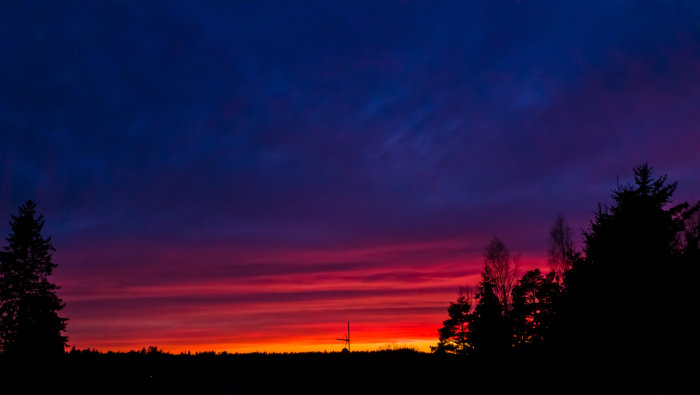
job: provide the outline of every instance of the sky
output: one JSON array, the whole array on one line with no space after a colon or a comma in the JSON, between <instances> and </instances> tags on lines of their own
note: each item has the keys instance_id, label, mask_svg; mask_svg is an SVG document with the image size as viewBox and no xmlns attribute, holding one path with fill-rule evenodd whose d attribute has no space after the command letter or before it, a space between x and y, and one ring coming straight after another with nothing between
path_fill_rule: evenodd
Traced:
<instances>
[{"instance_id":1,"label":"sky","mask_svg":"<svg viewBox=\"0 0 700 395\"><path fill-rule=\"evenodd\" d=\"M53 282L60 286L70 346L103 350L130 350L153 345L168 351L338 351L349 320L354 349L408 346L424 350L437 343L437 332L461 286L478 284L486 244L497 235L521 261L521 269L547 268L547 236L556 215L561 214L573 228L577 247L598 202L609 203L612 188L633 181L632 169L645 161L677 183L676 202L700 200L700 4L696 1L416 1L108 1L0 1L0 218L0 235L9 234L9 218L26 199L35 200L55 249Z\"/></svg>"}]
</instances>

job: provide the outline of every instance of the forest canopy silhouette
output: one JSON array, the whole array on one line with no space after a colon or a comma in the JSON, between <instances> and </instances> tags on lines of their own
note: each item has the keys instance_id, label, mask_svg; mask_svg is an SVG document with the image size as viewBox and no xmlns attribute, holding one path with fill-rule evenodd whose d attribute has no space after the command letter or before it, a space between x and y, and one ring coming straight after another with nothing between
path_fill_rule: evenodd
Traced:
<instances>
[{"instance_id":1,"label":"forest canopy silhouette","mask_svg":"<svg viewBox=\"0 0 700 395\"><path fill-rule=\"evenodd\" d=\"M575 251L570 229L561 216L557 217L550 232L548 258L551 271L545 275L538 269L527 271L517 282L509 268L510 251L495 237L484 252L485 265L475 298L460 295L448 308L449 317L439 330L439 344L433 348L433 352L494 356L508 353L555 352L561 355L582 357L600 355L622 358L671 352L682 340L680 318L691 305L694 274L700 262L699 247L700 238L698 214L700 203L671 204L678 183L669 183L666 176L654 177L648 163L634 168L634 184L616 186L612 194L612 206L599 204L587 230L583 234L583 250ZM654 342L650 335L650 325L654 328Z\"/></svg>"}]
</instances>

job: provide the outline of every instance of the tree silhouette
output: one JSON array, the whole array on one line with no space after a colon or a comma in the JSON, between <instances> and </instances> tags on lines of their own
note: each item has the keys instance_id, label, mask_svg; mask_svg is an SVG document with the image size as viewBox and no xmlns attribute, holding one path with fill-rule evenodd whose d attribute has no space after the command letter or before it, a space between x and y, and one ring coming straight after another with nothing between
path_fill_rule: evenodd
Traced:
<instances>
[{"instance_id":1,"label":"tree silhouette","mask_svg":"<svg viewBox=\"0 0 700 395\"><path fill-rule=\"evenodd\" d=\"M444 352L462 354L467 354L470 348L467 340L468 330L469 315L472 305L472 298L468 290L461 288L459 296L455 303L451 302L448 311L449 318L443 322L443 327L438 330L439 334L439 344L431 349L435 352Z\"/></svg>"},{"instance_id":2,"label":"tree silhouette","mask_svg":"<svg viewBox=\"0 0 700 395\"><path fill-rule=\"evenodd\" d=\"M685 229L679 235L678 242L682 249L682 254L687 265L700 265L700 202L697 202L694 206L690 207L683 213L682 218L684 221Z\"/></svg>"},{"instance_id":3,"label":"tree silhouette","mask_svg":"<svg viewBox=\"0 0 700 395\"><path fill-rule=\"evenodd\" d=\"M479 291L477 295L478 302L470 318L468 325L469 330L467 338L468 342L473 348L475 352L483 356L490 356L499 355L509 350L511 342L510 328L506 318L503 313L503 306L495 292L496 284L490 272L490 268L487 265L482 273L482 279L479 286Z\"/></svg>"},{"instance_id":4,"label":"tree silhouette","mask_svg":"<svg viewBox=\"0 0 700 395\"><path fill-rule=\"evenodd\" d=\"M517 259L511 256L510 252L499 238L494 236L494 237L487 246L484 251L485 265L488 269L489 276L494 285L494 291L503 307L503 313L509 311L511 291L517 280L517 272L518 268Z\"/></svg>"},{"instance_id":5,"label":"tree silhouette","mask_svg":"<svg viewBox=\"0 0 700 395\"><path fill-rule=\"evenodd\" d=\"M573 246L573 242L571 238L571 229L564 220L563 216L558 215L550 231L548 255L548 262L555 274L557 281L563 281L564 273L571 269L573 263L577 256Z\"/></svg>"},{"instance_id":6,"label":"tree silhouette","mask_svg":"<svg viewBox=\"0 0 700 395\"><path fill-rule=\"evenodd\" d=\"M667 347L673 336L675 316L680 313L674 306L682 304L690 308L690 303L682 302L688 295L682 295L679 285L686 281L678 278L682 253L678 235L686 229L685 222L698 206L691 208L688 204L670 205L672 195L677 187L677 183L667 183L667 177L652 178L652 168L646 163L634 169L635 181L634 185L618 185L612 196L614 203L610 208L598 204L598 211L585 236L584 259L574 264L565 277L566 292L562 298L561 325L557 330L564 345L583 353L609 353L624 357L634 354L653 352ZM653 321L662 324L653 332L657 341L649 341L650 311L655 315ZM650 286L656 292L650 293Z\"/></svg>"},{"instance_id":7,"label":"tree silhouette","mask_svg":"<svg viewBox=\"0 0 700 395\"><path fill-rule=\"evenodd\" d=\"M693 332L697 274L700 267L700 202L672 204L672 197L677 187L677 183L669 183L666 176L655 178L649 165L644 163L634 169L634 184L618 185L612 194L613 203L608 207L598 203L598 210L584 235L584 248L581 254L574 250L569 228L559 215L550 233L549 259L553 270L545 277L538 269L527 272L514 287L516 262L501 241L496 236L484 250L485 264L473 313L454 304L450 306L450 319L440 331L443 348L450 344L443 339L454 339L456 320L451 318L459 314L467 317L466 343L470 354L486 356L502 355L509 350L534 350L538 353L517 353L513 355L527 357L540 356L549 361L560 361L570 368L595 356L600 366L612 368L625 361L636 367L686 351L689 357L694 357L691 344L696 336Z\"/></svg>"},{"instance_id":8,"label":"tree silhouette","mask_svg":"<svg viewBox=\"0 0 700 395\"><path fill-rule=\"evenodd\" d=\"M547 276L543 276L538 268L525 273L513 291L513 307L509 315L511 319L514 334L513 339L515 348L530 348L543 345L548 337L555 313L555 303L560 291L559 283L555 279L554 271L550 272Z\"/></svg>"},{"instance_id":9,"label":"tree silhouette","mask_svg":"<svg viewBox=\"0 0 700 395\"><path fill-rule=\"evenodd\" d=\"M5 355L17 357L40 356L54 356L62 354L68 338L60 333L66 329L67 318L58 317L58 313L65 305L55 293L58 287L47 280L56 266L52 261L52 254L55 250L51 243L50 237L44 238L41 234L44 223L43 214L36 217L34 201L29 200L18 208L20 214L11 216L11 234L5 239L9 243L0 254L0 348Z\"/></svg>"}]
</instances>

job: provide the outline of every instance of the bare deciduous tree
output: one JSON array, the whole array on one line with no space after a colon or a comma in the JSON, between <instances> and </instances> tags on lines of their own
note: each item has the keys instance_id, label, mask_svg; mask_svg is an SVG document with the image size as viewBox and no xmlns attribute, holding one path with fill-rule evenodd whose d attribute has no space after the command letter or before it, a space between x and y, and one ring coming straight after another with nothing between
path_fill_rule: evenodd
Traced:
<instances>
[{"instance_id":1,"label":"bare deciduous tree","mask_svg":"<svg viewBox=\"0 0 700 395\"><path fill-rule=\"evenodd\" d=\"M678 232L676 241L678 250L682 251L686 255L700 256L700 201L692 205L688 205L688 209L677 217L683 221L683 230Z\"/></svg>"},{"instance_id":2,"label":"bare deciduous tree","mask_svg":"<svg viewBox=\"0 0 700 395\"><path fill-rule=\"evenodd\" d=\"M506 312L511 304L511 291L517 281L517 277L519 258L517 255L511 256L510 252L498 237L494 237L484 251L485 264L489 271L495 286L495 292L499 299L503 307L503 311Z\"/></svg>"},{"instance_id":3,"label":"bare deciduous tree","mask_svg":"<svg viewBox=\"0 0 700 395\"><path fill-rule=\"evenodd\" d=\"M548 261L550 266L555 273L557 281L561 281L565 272L571 268L575 255L573 243L571 236L571 229L565 221L562 215L558 215L555 220L553 226L550 231L548 257Z\"/></svg>"}]
</instances>

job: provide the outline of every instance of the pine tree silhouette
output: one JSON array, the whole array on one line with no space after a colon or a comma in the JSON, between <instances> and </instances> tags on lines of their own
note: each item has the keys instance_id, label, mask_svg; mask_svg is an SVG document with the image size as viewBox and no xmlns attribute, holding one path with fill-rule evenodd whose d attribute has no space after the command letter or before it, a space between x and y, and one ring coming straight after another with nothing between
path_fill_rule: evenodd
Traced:
<instances>
[{"instance_id":1,"label":"pine tree silhouette","mask_svg":"<svg viewBox=\"0 0 700 395\"><path fill-rule=\"evenodd\" d=\"M44 238L41 234L44 223L43 215L36 216L34 201L29 200L19 207L19 214L11 217L11 234L5 239L9 243L0 254L0 348L5 355L15 357L55 356L63 354L67 338L60 333L66 329L67 318L59 317L58 313L65 305L55 292L59 288L50 282L48 278L56 266L52 261L52 254L55 250L51 243L51 237Z\"/></svg>"},{"instance_id":2,"label":"pine tree silhouette","mask_svg":"<svg viewBox=\"0 0 700 395\"><path fill-rule=\"evenodd\" d=\"M432 348L433 351L439 353L444 352L460 354L466 354L470 351L470 346L467 340L468 332L468 322L470 318L470 313L472 302L470 295L461 294L455 302L450 302L448 309L449 318L443 322L443 327L438 330L440 340L437 346Z\"/></svg>"},{"instance_id":3,"label":"pine tree silhouette","mask_svg":"<svg viewBox=\"0 0 700 395\"><path fill-rule=\"evenodd\" d=\"M555 312L555 302L561 291L560 286L556 279L556 274L554 270L544 277L538 268L525 273L513 291L513 308L509 313L510 321L513 326L514 335L513 340L515 347L521 349L531 349L542 346L548 338Z\"/></svg>"}]
</instances>

